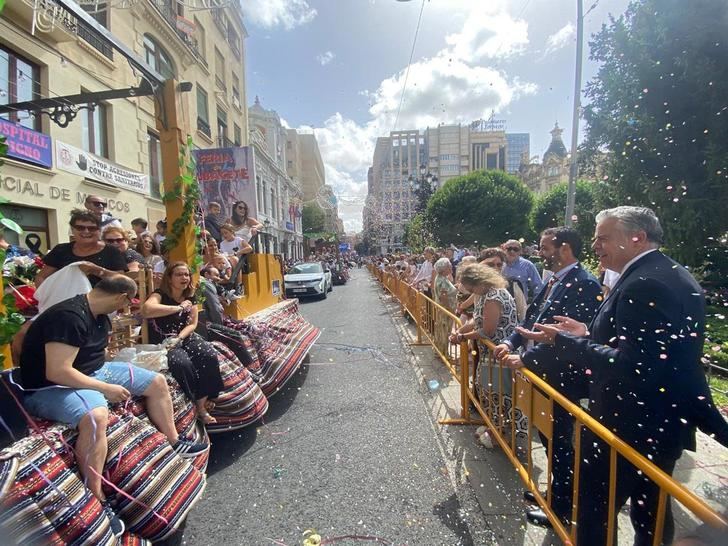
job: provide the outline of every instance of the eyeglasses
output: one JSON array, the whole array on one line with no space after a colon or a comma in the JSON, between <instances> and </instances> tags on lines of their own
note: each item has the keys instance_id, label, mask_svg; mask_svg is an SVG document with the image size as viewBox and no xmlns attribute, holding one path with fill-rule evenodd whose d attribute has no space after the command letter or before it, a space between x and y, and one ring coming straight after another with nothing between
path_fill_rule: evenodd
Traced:
<instances>
[{"instance_id":1,"label":"eyeglasses","mask_svg":"<svg viewBox=\"0 0 728 546\"><path fill-rule=\"evenodd\" d=\"M103 240L108 244L117 244L121 243L126 240L123 238L107 238Z\"/></svg>"},{"instance_id":2,"label":"eyeglasses","mask_svg":"<svg viewBox=\"0 0 728 546\"><path fill-rule=\"evenodd\" d=\"M109 205L105 202L97 201L89 201L89 205L90 204L95 207L101 208L105 208Z\"/></svg>"},{"instance_id":3,"label":"eyeglasses","mask_svg":"<svg viewBox=\"0 0 728 546\"><path fill-rule=\"evenodd\" d=\"M517 252L521 251L521 248L517 247L507 247L505 250L509 252Z\"/></svg>"},{"instance_id":4,"label":"eyeglasses","mask_svg":"<svg viewBox=\"0 0 728 546\"><path fill-rule=\"evenodd\" d=\"M85 231L90 232L94 232L99 230L99 226L87 225L73 225L72 228L80 232L84 232Z\"/></svg>"},{"instance_id":5,"label":"eyeglasses","mask_svg":"<svg viewBox=\"0 0 728 546\"><path fill-rule=\"evenodd\" d=\"M236 208L240 210L246 210L247 208L247 207L242 205L238 205Z\"/></svg>"}]
</instances>

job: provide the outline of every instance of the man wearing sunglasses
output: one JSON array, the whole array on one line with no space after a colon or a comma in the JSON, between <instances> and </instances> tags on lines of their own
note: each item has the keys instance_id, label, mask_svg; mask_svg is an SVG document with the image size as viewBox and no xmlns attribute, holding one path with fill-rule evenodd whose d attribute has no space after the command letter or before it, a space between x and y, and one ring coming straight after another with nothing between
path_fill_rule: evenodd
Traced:
<instances>
[{"instance_id":1,"label":"man wearing sunglasses","mask_svg":"<svg viewBox=\"0 0 728 546\"><path fill-rule=\"evenodd\" d=\"M521 256L522 250L521 242L511 239L502 244L502 248L506 253L506 263L502 272L503 276L510 280L515 280L519 282L528 302L538 293L542 286L541 276L533 263Z\"/></svg>"},{"instance_id":2,"label":"man wearing sunglasses","mask_svg":"<svg viewBox=\"0 0 728 546\"><path fill-rule=\"evenodd\" d=\"M100 219L101 230L109 226L113 226L122 228L122 223L120 219L116 218L110 213L108 211L108 202L106 198L95 195L88 195L86 198L84 203L86 208Z\"/></svg>"}]
</instances>

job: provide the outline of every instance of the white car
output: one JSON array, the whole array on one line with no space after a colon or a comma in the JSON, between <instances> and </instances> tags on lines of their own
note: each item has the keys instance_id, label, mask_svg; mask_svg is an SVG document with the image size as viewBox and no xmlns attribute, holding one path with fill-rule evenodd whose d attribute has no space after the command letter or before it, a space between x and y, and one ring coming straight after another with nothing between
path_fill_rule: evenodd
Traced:
<instances>
[{"instance_id":1,"label":"white car","mask_svg":"<svg viewBox=\"0 0 728 546\"><path fill-rule=\"evenodd\" d=\"M318 296L325 300L327 295L333 288L331 273L328 267L323 267L319 262L311 262L309 263L300 263L294 266L284 277L285 291L286 297L295 297Z\"/></svg>"}]
</instances>

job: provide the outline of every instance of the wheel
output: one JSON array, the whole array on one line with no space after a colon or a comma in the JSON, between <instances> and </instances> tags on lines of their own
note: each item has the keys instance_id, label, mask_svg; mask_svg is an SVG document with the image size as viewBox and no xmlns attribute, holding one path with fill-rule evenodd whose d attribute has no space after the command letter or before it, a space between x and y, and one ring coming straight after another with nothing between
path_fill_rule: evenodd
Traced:
<instances>
[{"instance_id":1,"label":"wheel","mask_svg":"<svg viewBox=\"0 0 728 546\"><path fill-rule=\"evenodd\" d=\"M327 291L324 291L321 296L322 301L323 300L327 299L328 295Z\"/></svg>"}]
</instances>

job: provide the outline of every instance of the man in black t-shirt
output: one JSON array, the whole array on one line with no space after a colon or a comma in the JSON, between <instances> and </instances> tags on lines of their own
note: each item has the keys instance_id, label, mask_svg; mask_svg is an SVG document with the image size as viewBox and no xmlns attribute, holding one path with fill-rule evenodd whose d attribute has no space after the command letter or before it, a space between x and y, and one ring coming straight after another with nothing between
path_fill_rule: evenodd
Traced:
<instances>
[{"instance_id":1,"label":"man in black t-shirt","mask_svg":"<svg viewBox=\"0 0 728 546\"><path fill-rule=\"evenodd\" d=\"M174 424L172 403L165 377L160 374L122 362L104 362L110 327L108 314L126 305L136 293L136 284L124 275L114 274L103 278L88 294L76 296L54 305L38 316L26 333L20 357L21 383L26 394L24 404L30 413L51 420L63 422L79 429L75 449L78 465L89 489L104 505L112 522L112 528L117 537L123 533L124 525L106 503L101 477L107 453L106 430L108 419L108 403L122 402L132 395L144 397L147 413L151 421L167 438L178 456L191 458L205 452L210 446L180 439Z\"/></svg>"}]
</instances>

